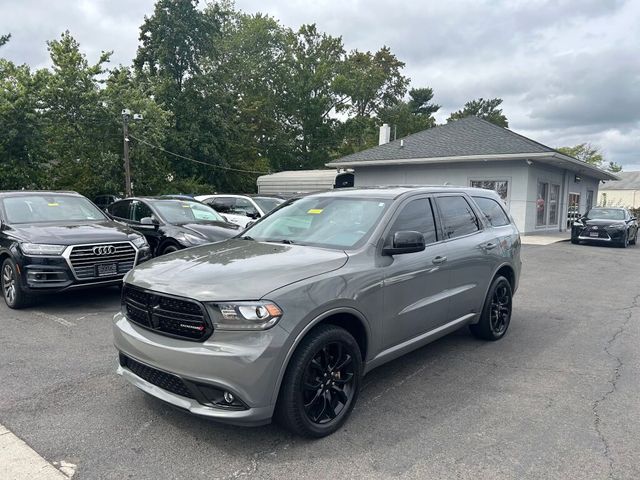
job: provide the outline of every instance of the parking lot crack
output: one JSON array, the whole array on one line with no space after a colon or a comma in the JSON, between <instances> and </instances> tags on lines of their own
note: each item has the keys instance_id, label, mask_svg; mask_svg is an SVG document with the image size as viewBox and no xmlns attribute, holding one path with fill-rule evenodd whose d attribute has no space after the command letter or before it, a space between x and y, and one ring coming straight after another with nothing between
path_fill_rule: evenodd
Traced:
<instances>
[{"instance_id":1,"label":"parking lot crack","mask_svg":"<svg viewBox=\"0 0 640 480\"><path fill-rule=\"evenodd\" d=\"M615 479L614 470L614 461L611 455L611 448L608 440L602 428L602 418L599 411L600 407L617 389L617 383L622 374L624 363L621 357L610 351L617 340L625 331L633 315L633 310L639 307L640 295L636 295L633 300L630 306L624 309L627 313L623 321L618 328L607 341L604 348L604 352L614 361L614 366L612 375L609 380L610 388L599 398L592 404L592 410L594 417L594 427L603 446L604 451L604 455L608 463L609 471L608 479Z\"/></svg>"}]
</instances>

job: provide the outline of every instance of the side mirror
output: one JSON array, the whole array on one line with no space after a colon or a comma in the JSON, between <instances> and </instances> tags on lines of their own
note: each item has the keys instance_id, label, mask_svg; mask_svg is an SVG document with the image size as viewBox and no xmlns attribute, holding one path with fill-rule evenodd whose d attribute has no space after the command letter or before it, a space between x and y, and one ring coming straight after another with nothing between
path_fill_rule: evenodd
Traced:
<instances>
[{"instance_id":1,"label":"side mirror","mask_svg":"<svg viewBox=\"0 0 640 480\"><path fill-rule=\"evenodd\" d=\"M0 219L0 232L4 230L5 228L5 223L3 219Z\"/></svg>"},{"instance_id":2,"label":"side mirror","mask_svg":"<svg viewBox=\"0 0 640 480\"><path fill-rule=\"evenodd\" d=\"M140 221L140 225L143 225L147 227L152 227L156 230L158 228L159 224L158 220L153 217L143 217Z\"/></svg>"},{"instance_id":3,"label":"side mirror","mask_svg":"<svg viewBox=\"0 0 640 480\"><path fill-rule=\"evenodd\" d=\"M419 252L425 250L425 244L424 237L420 232L414 231L400 231L393 234L392 246L383 248L383 255L394 255Z\"/></svg>"}]
</instances>

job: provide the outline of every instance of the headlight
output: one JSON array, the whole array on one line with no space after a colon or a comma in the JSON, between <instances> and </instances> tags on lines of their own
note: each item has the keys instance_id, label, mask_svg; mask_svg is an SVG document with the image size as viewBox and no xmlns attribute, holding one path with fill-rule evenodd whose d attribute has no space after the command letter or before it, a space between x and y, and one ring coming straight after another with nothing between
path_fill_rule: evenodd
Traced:
<instances>
[{"instance_id":1,"label":"headlight","mask_svg":"<svg viewBox=\"0 0 640 480\"><path fill-rule=\"evenodd\" d=\"M209 310L213 321L214 329L231 331L238 330L265 330L271 328L278 322L282 315L281 309L273 303L256 301L258 302L242 302L228 303L206 304Z\"/></svg>"},{"instance_id":2,"label":"headlight","mask_svg":"<svg viewBox=\"0 0 640 480\"><path fill-rule=\"evenodd\" d=\"M181 243L186 246L193 246L202 244L208 242L205 238L191 234L187 233L181 233L183 234L176 235L176 239Z\"/></svg>"},{"instance_id":3,"label":"headlight","mask_svg":"<svg viewBox=\"0 0 640 480\"><path fill-rule=\"evenodd\" d=\"M138 236L133 239L132 242L138 249L148 246L147 239L143 236Z\"/></svg>"},{"instance_id":4,"label":"headlight","mask_svg":"<svg viewBox=\"0 0 640 480\"><path fill-rule=\"evenodd\" d=\"M618 230L622 230L626 229L626 225L620 224L613 224L606 228Z\"/></svg>"},{"instance_id":5,"label":"headlight","mask_svg":"<svg viewBox=\"0 0 640 480\"><path fill-rule=\"evenodd\" d=\"M29 255L61 255L67 246L63 245L39 244L27 243L21 243L20 246L24 254Z\"/></svg>"}]
</instances>

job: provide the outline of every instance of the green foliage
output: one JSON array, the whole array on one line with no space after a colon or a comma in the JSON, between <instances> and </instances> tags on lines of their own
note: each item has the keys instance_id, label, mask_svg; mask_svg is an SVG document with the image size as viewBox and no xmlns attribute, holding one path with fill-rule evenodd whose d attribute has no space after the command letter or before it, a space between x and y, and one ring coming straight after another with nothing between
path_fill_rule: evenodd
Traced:
<instances>
[{"instance_id":1,"label":"green foliage","mask_svg":"<svg viewBox=\"0 0 640 480\"><path fill-rule=\"evenodd\" d=\"M11 34L6 34L4 35L0 35L0 47L4 46L10 40L11 36Z\"/></svg>"},{"instance_id":2,"label":"green foliage","mask_svg":"<svg viewBox=\"0 0 640 480\"><path fill-rule=\"evenodd\" d=\"M506 117L498 107L502 104L503 100L499 98L487 99L481 98L467 102L462 109L451 114L447 120L448 123L468 116L476 116L502 127L508 128L508 121Z\"/></svg>"},{"instance_id":3,"label":"green foliage","mask_svg":"<svg viewBox=\"0 0 640 480\"><path fill-rule=\"evenodd\" d=\"M602 168L613 173L619 172L622 170L622 166L612 161L606 162L603 154L598 146L594 146L589 143L584 143L573 146L560 147L556 149L559 152L595 166L599 168Z\"/></svg>"}]
</instances>

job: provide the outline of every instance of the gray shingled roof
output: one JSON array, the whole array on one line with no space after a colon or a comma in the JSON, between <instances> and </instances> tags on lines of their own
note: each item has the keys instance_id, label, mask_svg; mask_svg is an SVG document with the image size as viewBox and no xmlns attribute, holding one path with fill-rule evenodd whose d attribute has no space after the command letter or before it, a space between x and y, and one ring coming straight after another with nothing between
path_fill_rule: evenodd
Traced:
<instances>
[{"instance_id":1,"label":"gray shingled roof","mask_svg":"<svg viewBox=\"0 0 640 480\"><path fill-rule=\"evenodd\" d=\"M630 172L622 172L615 174L621 179L616 181L608 181L599 188L602 190L640 190L640 171L634 171Z\"/></svg>"},{"instance_id":2,"label":"gray shingled roof","mask_svg":"<svg viewBox=\"0 0 640 480\"><path fill-rule=\"evenodd\" d=\"M470 116L456 121L419 132L397 140L343 157L332 161L331 164L381 160L393 160L417 158L430 158L475 155L488 155L556 152L553 149L506 129L474 116ZM404 146L400 147L402 139Z\"/></svg>"}]
</instances>

